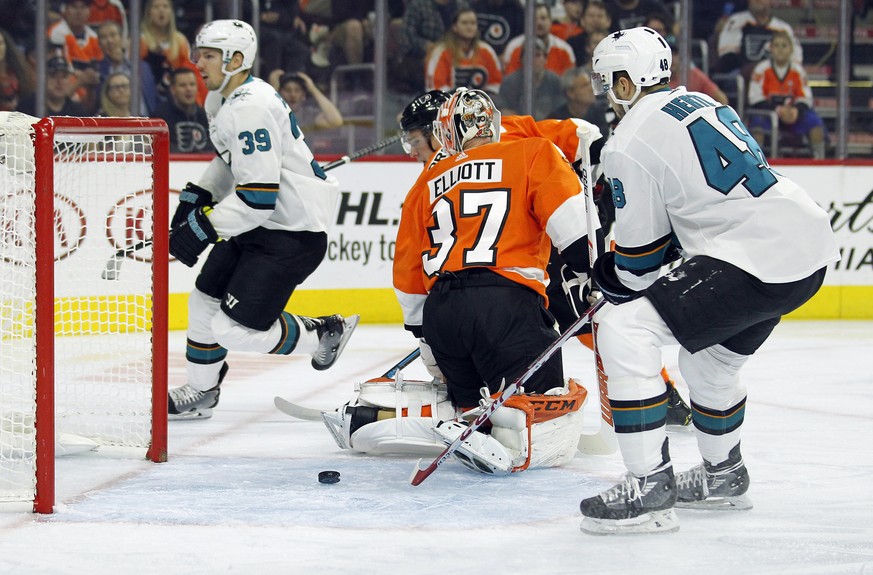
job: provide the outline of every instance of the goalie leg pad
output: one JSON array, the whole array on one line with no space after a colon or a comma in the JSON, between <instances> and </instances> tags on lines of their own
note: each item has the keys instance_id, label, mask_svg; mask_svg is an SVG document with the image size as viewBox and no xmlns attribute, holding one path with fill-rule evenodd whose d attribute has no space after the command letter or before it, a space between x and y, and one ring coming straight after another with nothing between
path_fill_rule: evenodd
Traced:
<instances>
[{"instance_id":1,"label":"goalie leg pad","mask_svg":"<svg viewBox=\"0 0 873 575\"><path fill-rule=\"evenodd\" d=\"M453 453L454 458L462 464L476 472L494 475L507 475L513 471L516 461L524 457L520 452L509 449L496 438L478 431L474 431L460 445ZM440 423L435 429L436 433L441 437L445 445L450 445L469 427L464 423L452 420Z\"/></svg>"},{"instance_id":2,"label":"goalie leg pad","mask_svg":"<svg viewBox=\"0 0 873 575\"><path fill-rule=\"evenodd\" d=\"M544 394L514 396L492 414L490 419L492 426L490 435L475 431L460 446L455 453L456 459L469 468L479 472L491 474L503 474L522 471L530 467L553 467L567 462L575 456L583 425L583 414L581 410L587 399L587 391L574 380L570 380L566 388L556 388ZM466 428L465 424L455 421L449 421L440 424L435 430L447 445L453 442Z\"/></svg>"},{"instance_id":3,"label":"goalie leg pad","mask_svg":"<svg viewBox=\"0 0 873 575\"><path fill-rule=\"evenodd\" d=\"M442 442L435 432L434 427L439 421L454 418L456 414L449 401L445 385L435 381L405 381L401 372L396 379L379 378L358 384L353 400L335 412L323 413L323 420L340 448L375 455L393 454L426 456L439 453L443 448Z\"/></svg>"}]
</instances>

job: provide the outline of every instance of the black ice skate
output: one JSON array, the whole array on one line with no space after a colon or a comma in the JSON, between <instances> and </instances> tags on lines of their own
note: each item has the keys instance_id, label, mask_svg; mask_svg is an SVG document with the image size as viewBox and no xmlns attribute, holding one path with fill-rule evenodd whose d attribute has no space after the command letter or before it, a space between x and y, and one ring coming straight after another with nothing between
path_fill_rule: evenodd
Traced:
<instances>
[{"instance_id":1,"label":"black ice skate","mask_svg":"<svg viewBox=\"0 0 873 575\"><path fill-rule=\"evenodd\" d=\"M696 509L721 510L745 510L753 507L746 493L749 485L749 476L740 453L740 447L738 443L731 451L727 460L717 465L712 464L706 460L701 464L687 471L679 473L676 477L678 496L676 507Z\"/></svg>"},{"instance_id":2,"label":"black ice skate","mask_svg":"<svg viewBox=\"0 0 873 575\"><path fill-rule=\"evenodd\" d=\"M665 455L663 464L644 477L638 477L629 472L624 475L621 482L599 495L582 500L579 506L584 517L580 527L583 532L596 535L654 533L671 532L679 529L679 524L673 508L677 498L676 480L667 454L667 442L665 441L663 451Z\"/></svg>"},{"instance_id":3,"label":"black ice skate","mask_svg":"<svg viewBox=\"0 0 873 575\"><path fill-rule=\"evenodd\" d=\"M219 403L220 386L229 368L225 361L220 370L218 381L215 387L205 391L196 390L189 385L170 390L168 394L168 407L169 419L179 420L184 419L206 419L212 417L212 409Z\"/></svg>"},{"instance_id":4,"label":"black ice skate","mask_svg":"<svg viewBox=\"0 0 873 575\"><path fill-rule=\"evenodd\" d=\"M671 382L667 384L668 389L667 408L667 426L689 426L692 419L692 414L691 410Z\"/></svg>"},{"instance_id":5,"label":"black ice skate","mask_svg":"<svg viewBox=\"0 0 873 575\"><path fill-rule=\"evenodd\" d=\"M336 315L313 318L298 316L308 331L316 330L319 340L318 347L312 356L312 367L317 370L325 370L330 368L339 357L361 318L357 314L344 319L341 315Z\"/></svg>"}]
</instances>

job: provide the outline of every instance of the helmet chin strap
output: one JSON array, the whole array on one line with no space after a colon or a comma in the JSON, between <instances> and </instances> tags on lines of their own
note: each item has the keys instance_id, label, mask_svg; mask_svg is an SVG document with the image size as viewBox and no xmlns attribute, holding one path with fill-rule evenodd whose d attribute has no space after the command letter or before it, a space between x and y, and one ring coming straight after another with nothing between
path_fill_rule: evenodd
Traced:
<instances>
[{"instance_id":1,"label":"helmet chin strap","mask_svg":"<svg viewBox=\"0 0 873 575\"><path fill-rule=\"evenodd\" d=\"M229 81L231 77L245 71L249 69L239 68L232 72L227 70L227 64L223 64L222 69L223 74L224 72L224 79L221 85L216 91L223 92Z\"/></svg>"},{"instance_id":2,"label":"helmet chin strap","mask_svg":"<svg viewBox=\"0 0 873 575\"><path fill-rule=\"evenodd\" d=\"M617 97L612 87L609 88L608 93L612 101L622 106L626 114L639 97L642 91L639 86L634 85L636 90L633 96L628 100L624 100Z\"/></svg>"}]
</instances>

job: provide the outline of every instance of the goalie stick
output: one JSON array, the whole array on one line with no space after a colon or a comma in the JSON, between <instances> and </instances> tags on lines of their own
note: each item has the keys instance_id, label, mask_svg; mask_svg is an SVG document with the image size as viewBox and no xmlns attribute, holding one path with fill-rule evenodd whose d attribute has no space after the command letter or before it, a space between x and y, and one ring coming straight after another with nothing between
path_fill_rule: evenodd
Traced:
<instances>
[{"instance_id":1,"label":"goalie stick","mask_svg":"<svg viewBox=\"0 0 873 575\"><path fill-rule=\"evenodd\" d=\"M580 438L578 449L584 453L593 455L614 453L619 449L613 425L611 408L609 404L608 395L607 379L602 366L602 362L596 344L596 330L592 329L593 350L595 355L595 371L599 386L599 395L601 419L599 432L594 435L584 435ZM578 153L580 166L580 178L582 182L586 206L586 220L588 232L588 245L590 273L593 273L594 264L598 256L598 244L597 231L601 230L600 221L593 197L593 178L590 147L593 142L588 142L586 138L580 137Z\"/></svg>"},{"instance_id":2,"label":"goalie stick","mask_svg":"<svg viewBox=\"0 0 873 575\"><path fill-rule=\"evenodd\" d=\"M309 408L291 402L277 395L274 399L274 404L278 410L292 417L303 420L310 421L321 421L324 410ZM394 378L399 371L407 366L420 356L420 348L416 348L393 366L380 377L390 379Z\"/></svg>"},{"instance_id":3,"label":"goalie stick","mask_svg":"<svg viewBox=\"0 0 873 575\"><path fill-rule=\"evenodd\" d=\"M152 238L149 238L117 250L109 259L105 265L101 274L101 279L112 281L117 280L120 272L121 265L124 259L141 250L151 246L153 242ZM329 171L340 166L344 165L380 150L400 140L400 135L396 135L354 152L322 166L323 171Z\"/></svg>"},{"instance_id":4,"label":"goalie stick","mask_svg":"<svg viewBox=\"0 0 873 575\"><path fill-rule=\"evenodd\" d=\"M487 421L493 413L503 405L531 376L559 349L585 325L602 306L605 300L601 297L564 332L558 339L545 349L542 353L518 378L508 385L498 397L480 413L442 453L427 466L422 468L420 459L410 477L410 483L414 486L419 485L450 457L467 438Z\"/></svg>"}]
</instances>

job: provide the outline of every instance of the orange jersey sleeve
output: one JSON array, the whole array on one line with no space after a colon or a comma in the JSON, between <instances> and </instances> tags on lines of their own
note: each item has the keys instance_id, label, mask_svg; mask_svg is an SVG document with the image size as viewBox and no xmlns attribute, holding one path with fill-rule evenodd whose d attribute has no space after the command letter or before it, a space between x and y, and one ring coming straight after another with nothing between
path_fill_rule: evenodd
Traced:
<instances>
[{"instance_id":1,"label":"orange jersey sleeve","mask_svg":"<svg viewBox=\"0 0 873 575\"><path fill-rule=\"evenodd\" d=\"M501 141L512 141L529 137L542 137L554 143L569 162L575 161L579 140L576 130L578 126L572 119L560 120L548 120L536 121L530 116L512 115L501 118L501 126L503 130L501 134Z\"/></svg>"}]
</instances>

